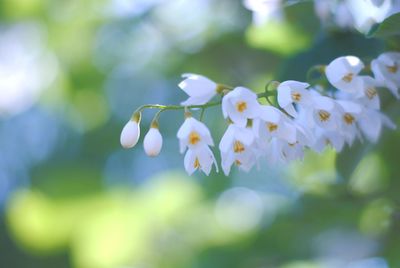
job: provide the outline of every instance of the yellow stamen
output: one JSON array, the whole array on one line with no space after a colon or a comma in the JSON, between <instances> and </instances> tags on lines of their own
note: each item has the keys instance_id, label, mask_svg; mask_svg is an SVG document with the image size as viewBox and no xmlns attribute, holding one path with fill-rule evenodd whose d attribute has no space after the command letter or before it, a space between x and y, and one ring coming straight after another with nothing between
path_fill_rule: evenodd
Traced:
<instances>
[{"instance_id":1,"label":"yellow stamen","mask_svg":"<svg viewBox=\"0 0 400 268\"><path fill-rule=\"evenodd\" d=\"M245 147L244 147L243 143L242 143L239 141L235 141L234 144L234 152L237 153L241 153L245 151Z\"/></svg>"},{"instance_id":2,"label":"yellow stamen","mask_svg":"<svg viewBox=\"0 0 400 268\"><path fill-rule=\"evenodd\" d=\"M301 94L297 92L293 92L291 95L293 101L298 102L301 100L302 96Z\"/></svg>"},{"instance_id":3,"label":"yellow stamen","mask_svg":"<svg viewBox=\"0 0 400 268\"><path fill-rule=\"evenodd\" d=\"M237 160L235 160L235 164L238 166L242 165L241 161Z\"/></svg>"},{"instance_id":4,"label":"yellow stamen","mask_svg":"<svg viewBox=\"0 0 400 268\"><path fill-rule=\"evenodd\" d=\"M344 114L343 118L346 124L350 125L353 124L353 123L355 119L351 114L347 113L345 114Z\"/></svg>"},{"instance_id":5,"label":"yellow stamen","mask_svg":"<svg viewBox=\"0 0 400 268\"><path fill-rule=\"evenodd\" d=\"M320 110L318 113L319 117L322 122L328 121L330 118L331 114L328 112L324 110Z\"/></svg>"},{"instance_id":6,"label":"yellow stamen","mask_svg":"<svg viewBox=\"0 0 400 268\"><path fill-rule=\"evenodd\" d=\"M277 130L278 129L278 125L277 125L273 123L267 123L266 125L269 132L273 132Z\"/></svg>"},{"instance_id":7,"label":"yellow stamen","mask_svg":"<svg viewBox=\"0 0 400 268\"><path fill-rule=\"evenodd\" d=\"M376 89L372 87L373 88L368 88L365 92L365 93L368 98L369 99L371 100L372 99L377 95L377 91Z\"/></svg>"},{"instance_id":8,"label":"yellow stamen","mask_svg":"<svg viewBox=\"0 0 400 268\"><path fill-rule=\"evenodd\" d=\"M237 112L238 110L240 113L244 112L247 108L247 103L242 101L240 103L239 101L236 105Z\"/></svg>"},{"instance_id":9,"label":"yellow stamen","mask_svg":"<svg viewBox=\"0 0 400 268\"><path fill-rule=\"evenodd\" d=\"M396 64L392 66L386 66L388 71L391 73L396 73L398 71L398 67Z\"/></svg>"},{"instance_id":10,"label":"yellow stamen","mask_svg":"<svg viewBox=\"0 0 400 268\"><path fill-rule=\"evenodd\" d=\"M197 169L201 167L200 164L199 160L196 156L196 158L194 162L194 168Z\"/></svg>"},{"instance_id":11,"label":"yellow stamen","mask_svg":"<svg viewBox=\"0 0 400 268\"><path fill-rule=\"evenodd\" d=\"M199 134L197 132L193 131L189 134L189 144L194 145L195 145L200 142L201 138Z\"/></svg>"},{"instance_id":12,"label":"yellow stamen","mask_svg":"<svg viewBox=\"0 0 400 268\"><path fill-rule=\"evenodd\" d=\"M346 75L341 79L344 81L350 83L353 79L354 74L352 73L350 73Z\"/></svg>"}]
</instances>

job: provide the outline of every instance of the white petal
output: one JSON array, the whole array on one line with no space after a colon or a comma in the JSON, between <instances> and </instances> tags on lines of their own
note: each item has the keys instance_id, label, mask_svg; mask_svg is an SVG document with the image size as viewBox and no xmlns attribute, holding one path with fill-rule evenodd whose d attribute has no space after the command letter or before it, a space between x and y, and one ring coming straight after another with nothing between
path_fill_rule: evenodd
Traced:
<instances>
[{"instance_id":1,"label":"white petal","mask_svg":"<svg viewBox=\"0 0 400 268\"><path fill-rule=\"evenodd\" d=\"M178 86L190 96L193 97L200 97L205 95L216 94L216 91L215 91L217 87L216 83L209 79L203 76L195 74L187 74L183 76L187 78L178 85Z\"/></svg>"},{"instance_id":2,"label":"white petal","mask_svg":"<svg viewBox=\"0 0 400 268\"><path fill-rule=\"evenodd\" d=\"M250 128L244 127L246 128L238 127L239 126L235 127L235 131L234 133L235 139L236 139L241 142L245 145L249 146L254 142L254 138L255 139L253 130Z\"/></svg>"},{"instance_id":3,"label":"white petal","mask_svg":"<svg viewBox=\"0 0 400 268\"><path fill-rule=\"evenodd\" d=\"M186 139L191 131L192 131L192 127L193 125L192 123L193 121L191 117L187 118L186 118L184 122L179 129L177 133L178 140L179 139Z\"/></svg>"},{"instance_id":4,"label":"white petal","mask_svg":"<svg viewBox=\"0 0 400 268\"><path fill-rule=\"evenodd\" d=\"M232 145L234 141L234 127L233 125L229 125L222 138L219 145L219 148L221 152L228 152L232 146Z\"/></svg>"},{"instance_id":5,"label":"white petal","mask_svg":"<svg viewBox=\"0 0 400 268\"><path fill-rule=\"evenodd\" d=\"M356 114L360 114L362 111L363 110L361 105L352 101L350 101L338 100L337 102L343 109L346 113Z\"/></svg>"},{"instance_id":6,"label":"white petal","mask_svg":"<svg viewBox=\"0 0 400 268\"><path fill-rule=\"evenodd\" d=\"M283 83L281 83L278 87L277 92L278 90L278 95L277 97L278 103L281 108L284 108L293 103L292 97L291 94L291 89Z\"/></svg>"},{"instance_id":7,"label":"white petal","mask_svg":"<svg viewBox=\"0 0 400 268\"><path fill-rule=\"evenodd\" d=\"M195 155L193 151L189 149L186 154L184 160L184 164L186 172L190 175L192 175L196 170L194 163L195 163Z\"/></svg>"},{"instance_id":8,"label":"white petal","mask_svg":"<svg viewBox=\"0 0 400 268\"><path fill-rule=\"evenodd\" d=\"M266 122L269 122L277 124L281 119L282 113L276 108L272 106L261 105L260 110L259 118Z\"/></svg>"},{"instance_id":9,"label":"white petal","mask_svg":"<svg viewBox=\"0 0 400 268\"><path fill-rule=\"evenodd\" d=\"M211 95L206 95L199 97L190 97L185 101L181 102L181 105L184 106L201 105L205 104L210 101L213 97L215 95L213 95L209 94Z\"/></svg>"},{"instance_id":10,"label":"white petal","mask_svg":"<svg viewBox=\"0 0 400 268\"><path fill-rule=\"evenodd\" d=\"M207 176L210 174L214 161L214 157L212 152L209 148L208 146L202 146L197 153L200 164L200 166L202 170Z\"/></svg>"},{"instance_id":11,"label":"white petal","mask_svg":"<svg viewBox=\"0 0 400 268\"><path fill-rule=\"evenodd\" d=\"M145 135L143 146L144 144L144 149L147 155L152 157L157 156L160 152L163 144L163 140L160 131L156 128L150 128L149 132Z\"/></svg>"},{"instance_id":12,"label":"white petal","mask_svg":"<svg viewBox=\"0 0 400 268\"><path fill-rule=\"evenodd\" d=\"M370 141L376 143L379 138L381 131L382 127L382 123L381 118L378 113L371 110L370 110L365 113L365 114L359 121L359 126L360 128L363 132L367 139L371 140Z\"/></svg>"},{"instance_id":13,"label":"white petal","mask_svg":"<svg viewBox=\"0 0 400 268\"><path fill-rule=\"evenodd\" d=\"M134 147L137 143L139 139L140 135L140 128L138 123L132 120L130 120L124 127L121 133L120 140L121 145L125 148L130 148Z\"/></svg>"}]
</instances>

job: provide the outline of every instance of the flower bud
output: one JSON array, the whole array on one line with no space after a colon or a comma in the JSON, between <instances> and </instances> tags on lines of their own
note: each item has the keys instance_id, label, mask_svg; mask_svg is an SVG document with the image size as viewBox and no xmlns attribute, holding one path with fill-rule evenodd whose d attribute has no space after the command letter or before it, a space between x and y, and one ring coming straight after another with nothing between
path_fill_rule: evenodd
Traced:
<instances>
[{"instance_id":1,"label":"flower bud","mask_svg":"<svg viewBox=\"0 0 400 268\"><path fill-rule=\"evenodd\" d=\"M153 157L157 156L160 152L162 147L163 141L162 136L158 128L156 127L151 127L144 139L144 144L143 142L145 152L148 156Z\"/></svg>"},{"instance_id":2,"label":"flower bud","mask_svg":"<svg viewBox=\"0 0 400 268\"><path fill-rule=\"evenodd\" d=\"M130 120L124 127L121 133L120 140L122 147L126 148L126 149L134 147L137 143L139 139L140 135L140 128L139 123L135 120Z\"/></svg>"}]
</instances>

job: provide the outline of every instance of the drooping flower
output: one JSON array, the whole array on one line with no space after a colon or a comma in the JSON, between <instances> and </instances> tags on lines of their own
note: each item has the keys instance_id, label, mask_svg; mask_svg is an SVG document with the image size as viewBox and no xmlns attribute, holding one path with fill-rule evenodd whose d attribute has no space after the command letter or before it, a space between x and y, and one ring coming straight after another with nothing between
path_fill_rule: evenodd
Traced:
<instances>
[{"instance_id":1,"label":"drooping flower","mask_svg":"<svg viewBox=\"0 0 400 268\"><path fill-rule=\"evenodd\" d=\"M272 106L264 106L264 105L260 107L260 112L258 118L254 120L253 125L254 130L256 136L263 140L267 141L273 137L276 137L285 140L290 143L296 142L296 127L289 119L286 115L276 108Z\"/></svg>"},{"instance_id":2,"label":"drooping flower","mask_svg":"<svg viewBox=\"0 0 400 268\"><path fill-rule=\"evenodd\" d=\"M298 116L293 104L299 105L303 107L307 107L311 104L310 93L307 89L310 85L307 83L300 82L291 80L280 83L277 89L278 95L277 97L279 106L292 116L294 117Z\"/></svg>"},{"instance_id":3,"label":"drooping flower","mask_svg":"<svg viewBox=\"0 0 400 268\"><path fill-rule=\"evenodd\" d=\"M184 159L184 163L185 169L189 175L191 175L197 170L202 170L207 176L210 174L213 164L215 165L217 171L218 173L218 168L215 157L211 150L207 145L204 144L194 149L188 149L187 151Z\"/></svg>"},{"instance_id":4,"label":"drooping flower","mask_svg":"<svg viewBox=\"0 0 400 268\"><path fill-rule=\"evenodd\" d=\"M218 171L218 167L214 155L209 147L214 145L210 132L206 125L190 116L188 116L178 131L177 136L179 140L180 146L180 152L183 153L187 150L184 163L185 168L189 175L193 174L193 172L200 169L208 176L214 163Z\"/></svg>"},{"instance_id":5,"label":"drooping flower","mask_svg":"<svg viewBox=\"0 0 400 268\"><path fill-rule=\"evenodd\" d=\"M327 146L330 146L334 148L337 152L341 152L345 144L345 139L339 132L335 131L328 131L319 127L315 129L315 136L314 141L311 147L314 151L321 153Z\"/></svg>"},{"instance_id":6,"label":"drooping flower","mask_svg":"<svg viewBox=\"0 0 400 268\"><path fill-rule=\"evenodd\" d=\"M244 171L249 171L253 167L257 160L256 153L253 147L255 140L255 136L252 127L242 127L235 124L230 124L228 127L221 140L219 146L221 153L222 168L226 176L230 174L231 166L234 164Z\"/></svg>"},{"instance_id":7,"label":"drooping flower","mask_svg":"<svg viewBox=\"0 0 400 268\"><path fill-rule=\"evenodd\" d=\"M185 74L181 76L185 79L177 85L187 94L189 95L189 98L185 101L180 104L184 106L197 105L202 105L210 101L217 93L218 86L216 83L204 76L195 74Z\"/></svg>"},{"instance_id":8,"label":"drooping flower","mask_svg":"<svg viewBox=\"0 0 400 268\"><path fill-rule=\"evenodd\" d=\"M162 136L157 126L153 125L145 136L143 145L144 147L145 152L148 156L153 157L158 156L162 148L163 142Z\"/></svg>"},{"instance_id":9,"label":"drooping flower","mask_svg":"<svg viewBox=\"0 0 400 268\"><path fill-rule=\"evenodd\" d=\"M242 87L238 87L224 96L222 102L222 109L224 118L230 118L230 120L239 126L246 127L248 119L256 118L259 110L259 104L257 100L257 95L249 89Z\"/></svg>"},{"instance_id":10,"label":"drooping flower","mask_svg":"<svg viewBox=\"0 0 400 268\"><path fill-rule=\"evenodd\" d=\"M205 144L205 145L212 146L214 145L212 137L210 132L207 126L203 123L190 116L187 117L182 125L178 131L177 136L180 142L180 153L184 153L187 147L190 149L195 149L196 147L200 147Z\"/></svg>"},{"instance_id":11,"label":"drooping flower","mask_svg":"<svg viewBox=\"0 0 400 268\"><path fill-rule=\"evenodd\" d=\"M367 76L361 76L362 82L362 94L356 98L359 103L368 108L379 110L380 108L380 100L377 87L378 88L379 84L374 78Z\"/></svg>"},{"instance_id":12,"label":"drooping flower","mask_svg":"<svg viewBox=\"0 0 400 268\"><path fill-rule=\"evenodd\" d=\"M358 120L360 117L364 109L361 105L352 101L337 100L338 105L340 105L342 112L340 115L341 123L341 127L338 132L343 136L349 145L352 145L356 137L359 136L359 131L357 125Z\"/></svg>"},{"instance_id":13,"label":"drooping flower","mask_svg":"<svg viewBox=\"0 0 400 268\"><path fill-rule=\"evenodd\" d=\"M120 137L120 142L122 146L122 147L126 149L134 147L137 143L139 139L140 135L140 114L135 114L130 121L127 122L122 131Z\"/></svg>"},{"instance_id":14,"label":"drooping flower","mask_svg":"<svg viewBox=\"0 0 400 268\"><path fill-rule=\"evenodd\" d=\"M326 67L325 72L328 80L332 85L338 89L348 93L358 93L362 85L361 84L361 79L359 76L359 74L364 67L364 65L360 59L354 56L344 56L335 59L330 63Z\"/></svg>"},{"instance_id":15,"label":"drooping flower","mask_svg":"<svg viewBox=\"0 0 400 268\"><path fill-rule=\"evenodd\" d=\"M362 114L358 120L358 125L360 129L366 138L373 143L377 142L381 134L382 128L385 126L391 129L395 129L396 125L392 122L390 118L378 111L373 109L365 109Z\"/></svg>"},{"instance_id":16,"label":"drooping flower","mask_svg":"<svg viewBox=\"0 0 400 268\"><path fill-rule=\"evenodd\" d=\"M307 111L309 115L309 118L311 114L312 121L316 124L315 125L328 130L332 130L336 131L339 130L340 124L340 114L342 113L341 108L334 99L325 96L315 95L313 98L313 108ZM312 122L308 125L312 126ZM307 120L311 120L310 118Z\"/></svg>"},{"instance_id":17,"label":"drooping flower","mask_svg":"<svg viewBox=\"0 0 400 268\"><path fill-rule=\"evenodd\" d=\"M381 86L384 86L388 88L396 98L400 98L399 90L400 86L400 52L388 52L382 54L376 59L371 62L371 68L374 74L375 78Z\"/></svg>"}]
</instances>

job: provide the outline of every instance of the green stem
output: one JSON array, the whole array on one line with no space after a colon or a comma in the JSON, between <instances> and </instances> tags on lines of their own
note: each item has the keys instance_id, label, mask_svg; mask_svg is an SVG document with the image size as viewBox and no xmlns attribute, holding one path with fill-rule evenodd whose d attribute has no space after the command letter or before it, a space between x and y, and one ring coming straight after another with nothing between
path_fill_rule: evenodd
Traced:
<instances>
[{"instance_id":1,"label":"green stem","mask_svg":"<svg viewBox=\"0 0 400 268\"><path fill-rule=\"evenodd\" d=\"M134 113L135 114L140 113L145 109L159 109L159 110L153 119L158 120L159 115L163 112L169 110L176 110L193 109L202 109L204 114L204 110L211 107L218 106L222 104L222 101L214 101L216 102L212 102L201 105L191 105L187 106L175 105L167 105L153 104L149 104L143 105L136 109ZM268 102L270 105L275 106L268 98L270 96L275 96L277 92L265 92L257 94L257 98L266 98Z\"/></svg>"},{"instance_id":2,"label":"green stem","mask_svg":"<svg viewBox=\"0 0 400 268\"><path fill-rule=\"evenodd\" d=\"M203 119L205 111L206 108L202 108L200 116L200 121L203 121Z\"/></svg>"}]
</instances>

